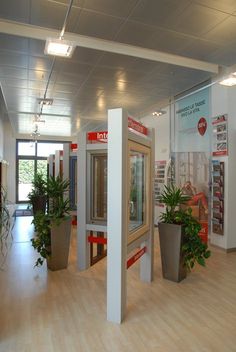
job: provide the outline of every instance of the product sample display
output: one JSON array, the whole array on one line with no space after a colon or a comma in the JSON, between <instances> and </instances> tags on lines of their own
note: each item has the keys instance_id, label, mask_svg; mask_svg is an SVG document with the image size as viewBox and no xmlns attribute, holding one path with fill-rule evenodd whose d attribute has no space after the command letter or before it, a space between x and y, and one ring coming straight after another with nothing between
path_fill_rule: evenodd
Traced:
<instances>
[{"instance_id":1,"label":"product sample display","mask_svg":"<svg viewBox=\"0 0 236 352\"><path fill-rule=\"evenodd\" d=\"M222 235L224 234L224 162L220 162L219 160L213 160L212 163L212 185L213 189L212 198L212 231L217 234Z\"/></svg>"}]
</instances>

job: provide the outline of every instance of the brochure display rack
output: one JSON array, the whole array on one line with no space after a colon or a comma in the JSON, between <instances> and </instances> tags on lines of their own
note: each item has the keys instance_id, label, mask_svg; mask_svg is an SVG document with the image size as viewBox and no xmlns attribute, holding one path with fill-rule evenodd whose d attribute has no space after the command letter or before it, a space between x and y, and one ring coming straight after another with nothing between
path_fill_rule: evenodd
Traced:
<instances>
[{"instance_id":1,"label":"brochure display rack","mask_svg":"<svg viewBox=\"0 0 236 352\"><path fill-rule=\"evenodd\" d=\"M213 189L212 196L212 231L217 234L222 235L224 234L224 162L218 161L220 160L213 160L212 163L212 185Z\"/></svg>"},{"instance_id":2,"label":"brochure display rack","mask_svg":"<svg viewBox=\"0 0 236 352\"><path fill-rule=\"evenodd\" d=\"M155 161L155 205L158 206L163 206L160 202L160 197L164 189L164 185L166 184L166 160L161 160L159 161Z\"/></svg>"}]
</instances>

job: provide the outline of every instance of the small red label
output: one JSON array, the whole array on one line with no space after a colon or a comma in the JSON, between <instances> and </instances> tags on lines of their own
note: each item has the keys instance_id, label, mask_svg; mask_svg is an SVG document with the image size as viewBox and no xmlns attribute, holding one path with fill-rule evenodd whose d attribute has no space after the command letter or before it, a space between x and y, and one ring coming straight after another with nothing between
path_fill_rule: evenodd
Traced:
<instances>
[{"instance_id":1,"label":"small red label","mask_svg":"<svg viewBox=\"0 0 236 352\"><path fill-rule=\"evenodd\" d=\"M70 147L72 151L73 151L77 150L77 143L71 143Z\"/></svg>"},{"instance_id":2,"label":"small red label","mask_svg":"<svg viewBox=\"0 0 236 352\"><path fill-rule=\"evenodd\" d=\"M139 122L135 120L130 117L128 117L128 128L129 128L136 131L137 132L141 133L142 134L147 135L148 133L148 129Z\"/></svg>"},{"instance_id":3,"label":"small red label","mask_svg":"<svg viewBox=\"0 0 236 352\"><path fill-rule=\"evenodd\" d=\"M146 253L147 248L145 247L144 247L137 252L137 253L127 260L127 269L137 261L142 255Z\"/></svg>"},{"instance_id":4,"label":"small red label","mask_svg":"<svg viewBox=\"0 0 236 352\"><path fill-rule=\"evenodd\" d=\"M203 136L205 133L207 129L207 122L205 118L203 117L202 116L198 122L198 131L201 136Z\"/></svg>"}]
</instances>

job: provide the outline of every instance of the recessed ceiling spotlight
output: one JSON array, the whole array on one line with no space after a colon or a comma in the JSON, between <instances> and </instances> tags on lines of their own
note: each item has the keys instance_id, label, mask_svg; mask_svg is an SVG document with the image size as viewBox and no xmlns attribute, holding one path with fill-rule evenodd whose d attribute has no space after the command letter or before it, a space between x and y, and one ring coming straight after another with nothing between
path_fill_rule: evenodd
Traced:
<instances>
[{"instance_id":1,"label":"recessed ceiling spotlight","mask_svg":"<svg viewBox=\"0 0 236 352\"><path fill-rule=\"evenodd\" d=\"M37 99L39 104L42 105L47 105L48 106L53 104L53 99L47 98L40 98L38 99Z\"/></svg>"},{"instance_id":2,"label":"recessed ceiling spotlight","mask_svg":"<svg viewBox=\"0 0 236 352\"><path fill-rule=\"evenodd\" d=\"M227 78L226 78L219 82L220 85L221 83L221 85L230 87L236 85L236 76L232 76L236 74L236 73L234 73L234 74L230 76Z\"/></svg>"},{"instance_id":3,"label":"recessed ceiling spotlight","mask_svg":"<svg viewBox=\"0 0 236 352\"><path fill-rule=\"evenodd\" d=\"M157 110L158 111L154 111L152 114L153 116L158 117L159 117L165 114L167 112L163 110Z\"/></svg>"},{"instance_id":4,"label":"recessed ceiling spotlight","mask_svg":"<svg viewBox=\"0 0 236 352\"><path fill-rule=\"evenodd\" d=\"M75 47L74 43L71 42L63 39L63 38L56 39L52 38L47 38L44 52L45 54L57 56L70 58L72 55L74 51Z\"/></svg>"}]
</instances>

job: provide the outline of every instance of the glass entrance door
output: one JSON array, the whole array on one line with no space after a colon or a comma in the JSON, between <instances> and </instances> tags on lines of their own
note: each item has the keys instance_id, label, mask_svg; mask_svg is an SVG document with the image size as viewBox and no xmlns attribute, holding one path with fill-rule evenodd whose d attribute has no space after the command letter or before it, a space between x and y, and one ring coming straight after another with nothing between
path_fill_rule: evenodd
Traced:
<instances>
[{"instance_id":1,"label":"glass entrance door","mask_svg":"<svg viewBox=\"0 0 236 352\"><path fill-rule=\"evenodd\" d=\"M32 182L34 178L35 170L35 160L19 159L18 164L18 199L20 202L23 201L28 201L28 193L31 191L32 187Z\"/></svg>"}]
</instances>

